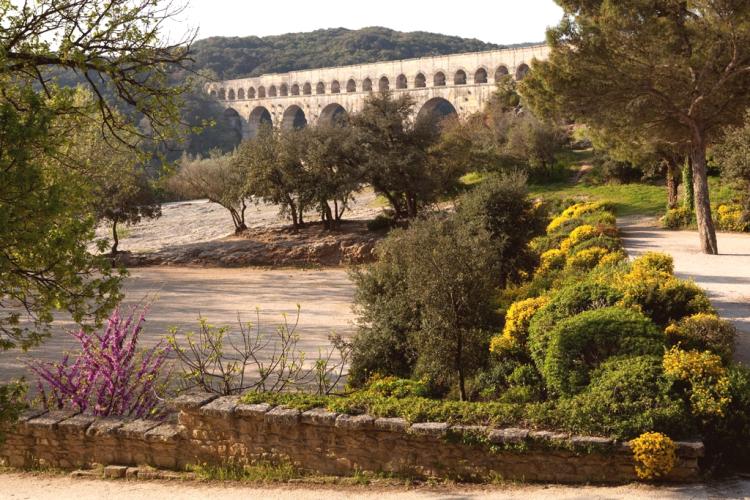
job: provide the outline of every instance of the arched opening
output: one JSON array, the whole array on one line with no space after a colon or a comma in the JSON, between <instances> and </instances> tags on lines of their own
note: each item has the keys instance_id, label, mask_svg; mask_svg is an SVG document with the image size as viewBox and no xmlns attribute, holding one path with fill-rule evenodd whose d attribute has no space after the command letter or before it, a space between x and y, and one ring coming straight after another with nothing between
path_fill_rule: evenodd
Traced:
<instances>
[{"instance_id":1,"label":"arched opening","mask_svg":"<svg viewBox=\"0 0 750 500\"><path fill-rule=\"evenodd\" d=\"M436 86L445 86L446 84L446 78L444 73L442 72L437 72L434 76L433 81L433 85Z\"/></svg>"},{"instance_id":2,"label":"arched opening","mask_svg":"<svg viewBox=\"0 0 750 500\"><path fill-rule=\"evenodd\" d=\"M416 119L418 124L426 125L438 128L441 122L447 118L458 115L454 106L447 100L443 98L437 97L429 100L423 105L417 115Z\"/></svg>"},{"instance_id":3,"label":"arched opening","mask_svg":"<svg viewBox=\"0 0 750 500\"><path fill-rule=\"evenodd\" d=\"M319 82L316 86L316 94L324 94L325 92L325 85L323 82Z\"/></svg>"},{"instance_id":4,"label":"arched opening","mask_svg":"<svg viewBox=\"0 0 750 500\"><path fill-rule=\"evenodd\" d=\"M399 89L406 89L407 87L407 79L405 75L402 74L397 77L396 84L396 88Z\"/></svg>"},{"instance_id":5,"label":"arched opening","mask_svg":"<svg viewBox=\"0 0 750 500\"><path fill-rule=\"evenodd\" d=\"M341 126L345 125L348 117L346 110L340 105L336 103L332 103L323 108L319 118L319 123L322 125L335 126Z\"/></svg>"},{"instance_id":6,"label":"arched opening","mask_svg":"<svg viewBox=\"0 0 750 500\"><path fill-rule=\"evenodd\" d=\"M292 105L285 110L282 119L281 128L287 130L304 128L307 124L307 120L303 110L298 105Z\"/></svg>"},{"instance_id":7,"label":"arched opening","mask_svg":"<svg viewBox=\"0 0 750 500\"><path fill-rule=\"evenodd\" d=\"M384 76L380 78L378 87L380 92L388 91L389 89L389 79Z\"/></svg>"},{"instance_id":8,"label":"arched opening","mask_svg":"<svg viewBox=\"0 0 750 500\"><path fill-rule=\"evenodd\" d=\"M362 89L364 91L368 92L372 91L372 80L369 78L365 78L365 80L363 80Z\"/></svg>"},{"instance_id":9,"label":"arched opening","mask_svg":"<svg viewBox=\"0 0 750 500\"><path fill-rule=\"evenodd\" d=\"M287 84L284 83L280 85L280 95L283 96L288 96L288 88Z\"/></svg>"},{"instance_id":10,"label":"arched opening","mask_svg":"<svg viewBox=\"0 0 750 500\"><path fill-rule=\"evenodd\" d=\"M414 83L414 87L417 88L422 88L426 87L426 79L423 73L418 73L415 78Z\"/></svg>"},{"instance_id":11,"label":"arched opening","mask_svg":"<svg viewBox=\"0 0 750 500\"><path fill-rule=\"evenodd\" d=\"M268 90L268 96L271 97L276 97L277 95L277 89L275 85L271 85Z\"/></svg>"},{"instance_id":12,"label":"arched opening","mask_svg":"<svg viewBox=\"0 0 750 500\"><path fill-rule=\"evenodd\" d=\"M231 108L225 109L223 114L225 119L228 124L230 129L236 133L236 142L239 143L242 138L242 120L239 114L235 109Z\"/></svg>"},{"instance_id":13,"label":"arched opening","mask_svg":"<svg viewBox=\"0 0 750 500\"><path fill-rule=\"evenodd\" d=\"M227 96L228 100L235 100L235 93L234 89L229 89Z\"/></svg>"},{"instance_id":14,"label":"arched opening","mask_svg":"<svg viewBox=\"0 0 750 500\"><path fill-rule=\"evenodd\" d=\"M454 85L465 85L467 81L467 77L466 72L462 70L459 70L455 73L454 78Z\"/></svg>"},{"instance_id":15,"label":"arched opening","mask_svg":"<svg viewBox=\"0 0 750 500\"><path fill-rule=\"evenodd\" d=\"M484 68L480 68L475 72L474 79L474 83L477 84L482 84L487 83L488 76L487 72Z\"/></svg>"},{"instance_id":16,"label":"arched opening","mask_svg":"<svg viewBox=\"0 0 750 500\"><path fill-rule=\"evenodd\" d=\"M331 84L331 93L340 93L340 85L338 81L336 80L334 80Z\"/></svg>"},{"instance_id":17,"label":"arched opening","mask_svg":"<svg viewBox=\"0 0 750 500\"><path fill-rule=\"evenodd\" d=\"M524 63L524 64L519 65L516 70L516 74L515 76L517 81L523 80L526 76L530 70L529 66Z\"/></svg>"},{"instance_id":18,"label":"arched opening","mask_svg":"<svg viewBox=\"0 0 750 500\"><path fill-rule=\"evenodd\" d=\"M270 112L264 106L258 106L249 115L248 123L249 133L250 137L255 137L262 126L266 126L268 127L272 126L272 118Z\"/></svg>"},{"instance_id":19,"label":"arched opening","mask_svg":"<svg viewBox=\"0 0 750 500\"><path fill-rule=\"evenodd\" d=\"M209 95L212 97L217 97L217 92L213 89L209 91Z\"/></svg>"},{"instance_id":20,"label":"arched opening","mask_svg":"<svg viewBox=\"0 0 750 500\"><path fill-rule=\"evenodd\" d=\"M265 98L266 96L266 91L264 86L260 86L258 89L258 97L261 98Z\"/></svg>"},{"instance_id":21,"label":"arched opening","mask_svg":"<svg viewBox=\"0 0 750 500\"><path fill-rule=\"evenodd\" d=\"M295 84L292 85L291 90L291 95L296 96L298 96L300 93L300 89L299 85L295 83Z\"/></svg>"},{"instance_id":22,"label":"arched opening","mask_svg":"<svg viewBox=\"0 0 750 500\"><path fill-rule=\"evenodd\" d=\"M306 82L303 86L303 94L306 95L311 95L312 91L311 90L311 84L308 82Z\"/></svg>"},{"instance_id":23,"label":"arched opening","mask_svg":"<svg viewBox=\"0 0 750 500\"><path fill-rule=\"evenodd\" d=\"M509 74L508 68L504 65L500 65L497 69L495 73L495 82L498 83L506 76Z\"/></svg>"},{"instance_id":24,"label":"arched opening","mask_svg":"<svg viewBox=\"0 0 750 500\"><path fill-rule=\"evenodd\" d=\"M221 88L218 93L218 98L221 100L226 100L226 90L223 88Z\"/></svg>"},{"instance_id":25,"label":"arched opening","mask_svg":"<svg viewBox=\"0 0 750 500\"><path fill-rule=\"evenodd\" d=\"M248 94L247 94L249 99L254 99L256 96L256 92L254 87L250 87L248 90Z\"/></svg>"},{"instance_id":26,"label":"arched opening","mask_svg":"<svg viewBox=\"0 0 750 500\"><path fill-rule=\"evenodd\" d=\"M356 83L354 79L350 79L347 83L346 90L349 94L350 93L356 92Z\"/></svg>"},{"instance_id":27,"label":"arched opening","mask_svg":"<svg viewBox=\"0 0 750 500\"><path fill-rule=\"evenodd\" d=\"M237 97L238 100L244 100L245 98L245 90L241 88L241 89L238 90Z\"/></svg>"}]
</instances>

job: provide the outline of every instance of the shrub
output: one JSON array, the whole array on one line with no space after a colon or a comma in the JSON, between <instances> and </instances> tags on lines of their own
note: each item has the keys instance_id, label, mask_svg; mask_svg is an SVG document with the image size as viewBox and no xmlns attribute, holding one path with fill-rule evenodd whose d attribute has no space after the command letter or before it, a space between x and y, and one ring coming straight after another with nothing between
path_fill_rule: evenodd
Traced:
<instances>
[{"instance_id":1,"label":"shrub","mask_svg":"<svg viewBox=\"0 0 750 500\"><path fill-rule=\"evenodd\" d=\"M725 231L745 232L750 231L750 219L749 221L742 205L736 204L723 204L718 206L715 218L718 229Z\"/></svg>"},{"instance_id":2,"label":"shrub","mask_svg":"<svg viewBox=\"0 0 750 500\"><path fill-rule=\"evenodd\" d=\"M612 356L626 356L652 354L657 354L663 351L663 336L649 319L638 312L618 307L609 307L585 312L567 319L557 324L550 334L549 343L542 372L548 388L559 394L568 395L578 393L588 385L591 371Z\"/></svg>"},{"instance_id":3,"label":"shrub","mask_svg":"<svg viewBox=\"0 0 750 500\"><path fill-rule=\"evenodd\" d=\"M678 279L670 274L660 271L635 267L621 279L616 281L616 285L623 294L622 305L639 309L661 327L666 327L669 323L677 321L687 316L699 313L715 313L705 292L693 282Z\"/></svg>"},{"instance_id":4,"label":"shrub","mask_svg":"<svg viewBox=\"0 0 750 500\"><path fill-rule=\"evenodd\" d=\"M572 432L591 432L621 438L629 438L649 430L659 430L672 433L684 433L689 421L683 402L669 393L670 383L665 376L660 355L648 355L629 358L617 358L606 361L592 373L590 385L582 392L569 399L561 401L561 414L565 415L565 427Z\"/></svg>"},{"instance_id":5,"label":"shrub","mask_svg":"<svg viewBox=\"0 0 750 500\"><path fill-rule=\"evenodd\" d=\"M673 346L664 356L663 362L665 374L674 380L687 383L686 391L688 395L692 411L696 415L705 417L716 416L723 416L725 408L731 400L730 392L730 382L720 357L707 351L685 351Z\"/></svg>"},{"instance_id":6,"label":"shrub","mask_svg":"<svg viewBox=\"0 0 750 500\"><path fill-rule=\"evenodd\" d=\"M605 269L612 274L611 268L626 261L628 257L623 251L617 251L615 252L611 252L601 258L597 267L598 268Z\"/></svg>"},{"instance_id":7,"label":"shrub","mask_svg":"<svg viewBox=\"0 0 750 500\"><path fill-rule=\"evenodd\" d=\"M507 312L502 336L508 339L514 344L522 346L526 344L529 324L532 318L540 308L547 304L548 300L546 297L537 297L523 300L512 304Z\"/></svg>"},{"instance_id":8,"label":"shrub","mask_svg":"<svg viewBox=\"0 0 750 500\"><path fill-rule=\"evenodd\" d=\"M599 231L591 225L584 224L577 227L571 231L567 239L563 241L560 247L562 251L567 253L570 249L572 247L582 242L599 236Z\"/></svg>"},{"instance_id":9,"label":"shrub","mask_svg":"<svg viewBox=\"0 0 750 500\"><path fill-rule=\"evenodd\" d=\"M663 253L655 252L647 252L632 262L632 270L635 272L642 272L653 271L665 273L672 275L674 272L674 264L672 256Z\"/></svg>"},{"instance_id":10,"label":"shrub","mask_svg":"<svg viewBox=\"0 0 750 500\"><path fill-rule=\"evenodd\" d=\"M568 258L566 266L570 270L576 272L583 272L591 270L598 265L602 258L610 252L607 249L599 247L592 247L587 249L583 250Z\"/></svg>"},{"instance_id":11,"label":"shrub","mask_svg":"<svg viewBox=\"0 0 750 500\"><path fill-rule=\"evenodd\" d=\"M673 469L676 459L676 444L667 436L661 433L655 432L647 432L629 442L636 462L636 474L642 479L656 479L665 476Z\"/></svg>"},{"instance_id":12,"label":"shrub","mask_svg":"<svg viewBox=\"0 0 750 500\"><path fill-rule=\"evenodd\" d=\"M395 219L391 213L386 214L380 213L373 219L367 222L367 227L368 231L375 232L382 231L386 231L394 227L396 223Z\"/></svg>"},{"instance_id":13,"label":"shrub","mask_svg":"<svg viewBox=\"0 0 750 500\"><path fill-rule=\"evenodd\" d=\"M605 209L605 205L598 202L587 202L583 203L579 203L571 206L566 209L549 223L547 227L547 233L554 233L569 220L581 217L587 214Z\"/></svg>"},{"instance_id":14,"label":"shrub","mask_svg":"<svg viewBox=\"0 0 750 500\"><path fill-rule=\"evenodd\" d=\"M750 368L738 365L734 365L727 370L727 377L729 381L729 393L730 401L724 408L722 417L713 417L703 428L704 441L706 445L706 454L708 461L718 467L722 465L739 466L746 471L750 464L750 449L747 445L750 441Z\"/></svg>"},{"instance_id":15,"label":"shrub","mask_svg":"<svg viewBox=\"0 0 750 500\"><path fill-rule=\"evenodd\" d=\"M528 328L529 336L528 344L532 358L539 369L543 368L550 333L556 324L563 319L573 316L585 311L614 305L622 298L622 294L614 289L604 285L588 281L582 283L578 283L561 288L551 297L549 303L543 307L533 316Z\"/></svg>"},{"instance_id":16,"label":"shrub","mask_svg":"<svg viewBox=\"0 0 750 500\"><path fill-rule=\"evenodd\" d=\"M581 242L571 247L568 251L569 256L589 248L596 247L604 248L611 252L621 250L622 246L618 237L609 236L602 234L600 235Z\"/></svg>"},{"instance_id":17,"label":"shrub","mask_svg":"<svg viewBox=\"0 0 750 500\"><path fill-rule=\"evenodd\" d=\"M540 259L540 264L537 271L543 273L548 271L561 269L564 267L566 260L566 255L561 249L550 249L541 254Z\"/></svg>"},{"instance_id":18,"label":"shrub","mask_svg":"<svg viewBox=\"0 0 750 500\"><path fill-rule=\"evenodd\" d=\"M663 217L662 220L662 226L666 229L677 230L689 227L692 222L692 211L687 207L681 207L679 208L669 209Z\"/></svg>"},{"instance_id":19,"label":"shrub","mask_svg":"<svg viewBox=\"0 0 750 500\"><path fill-rule=\"evenodd\" d=\"M143 418L154 415L158 409L165 383L161 372L170 349L161 342L148 350L138 350L138 343L145 319L145 312L136 319L134 310L126 317L122 316L117 308L111 315L103 332L90 333L83 330L71 333L81 348L71 360L71 354L66 354L61 362L55 363L36 362L29 365L38 378L39 394L47 408L66 409L80 412L88 411L97 416L128 416Z\"/></svg>"},{"instance_id":20,"label":"shrub","mask_svg":"<svg viewBox=\"0 0 750 500\"><path fill-rule=\"evenodd\" d=\"M732 359L736 334L736 329L731 323L712 314L700 313L682 319L680 322L668 326L665 332L670 342L686 350L708 350L720 356L725 364L729 363Z\"/></svg>"},{"instance_id":21,"label":"shrub","mask_svg":"<svg viewBox=\"0 0 750 500\"><path fill-rule=\"evenodd\" d=\"M420 381L407 379L401 379L390 376L386 377L374 376L367 383L364 389L375 395L386 397L404 398L409 397L425 397L428 392L427 387L424 381Z\"/></svg>"}]
</instances>

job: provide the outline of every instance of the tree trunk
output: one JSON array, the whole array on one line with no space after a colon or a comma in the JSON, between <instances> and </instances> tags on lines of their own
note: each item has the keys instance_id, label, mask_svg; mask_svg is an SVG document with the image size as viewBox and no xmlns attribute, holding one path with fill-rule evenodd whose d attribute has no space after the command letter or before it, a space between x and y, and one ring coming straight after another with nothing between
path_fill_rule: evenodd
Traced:
<instances>
[{"instance_id":1,"label":"tree trunk","mask_svg":"<svg viewBox=\"0 0 750 500\"><path fill-rule=\"evenodd\" d=\"M685 197L683 201L683 206L689 210L691 214L693 213L695 208L694 197L694 188L693 190L694 180L692 161L691 156L687 156L683 169L683 182L685 193Z\"/></svg>"},{"instance_id":2,"label":"tree trunk","mask_svg":"<svg viewBox=\"0 0 750 500\"><path fill-rule=\"evenodd\" d=\"M697 144L694 144L691 154L693 181L692 188L694 197L695 213L702 249L705 254L718 254L718 248L715 229L712 219L707 176L706 161L706 150L705 143L701 141ZM690 186L686 183L686 192L690 190Z\"/></svg>"},{"instance_id":3,"label":"tree trunk","mask_svg":"<svg viewBox=\"0 0 750 500\"><path fill-rule=\"evenodd\" d=\"M117 229L118 220L116 218L113 222L112 228L113 240L113 244L111 250L111 254L115 256L118 252L119 240L118 236Z\"/></svg>"},{"instance_id":4,"label":"tree trunk","mask_svg":"<svg viewBox=\"0 0 750 500\"><path fill-rule=\"evenodd\" d=\"M678 165L674 158L670 156L666 160L666 165L667 169L666 173L667 183L668 209L676 209L678 204L678 192L679 180L678 178L680 170Z\"/></svg>"}]
</instances>

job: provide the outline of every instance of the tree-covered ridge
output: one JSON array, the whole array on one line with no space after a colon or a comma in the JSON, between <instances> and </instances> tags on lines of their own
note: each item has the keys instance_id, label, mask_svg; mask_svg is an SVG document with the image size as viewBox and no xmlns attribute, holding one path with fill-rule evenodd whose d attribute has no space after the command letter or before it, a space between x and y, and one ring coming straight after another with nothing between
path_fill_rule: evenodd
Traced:
<instances>
[{"instance_id":1,"label":"tree-covered ridge","mask_svg":"<svg viewBox=\"0 0 750 500\"><path fill-rule=\"evenodd\" d=\"M258 37L211 37L195 42L193 48L196 67L200 69L211 69L220 80L324 67L369 63L373 62L497 49L506 47L471 39L425 32L402 32L380 27L369 27L358 30L351 30L343 28L325 29L302 33L290 33L276 36Z\"/></svg>"}]
</instances>

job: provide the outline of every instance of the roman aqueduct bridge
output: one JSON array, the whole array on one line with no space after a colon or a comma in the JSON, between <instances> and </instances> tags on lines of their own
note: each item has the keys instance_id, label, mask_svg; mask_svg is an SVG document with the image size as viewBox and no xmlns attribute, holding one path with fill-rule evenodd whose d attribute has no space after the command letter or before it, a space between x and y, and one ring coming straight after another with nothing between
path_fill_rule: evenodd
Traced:
<instances>
[{"instance_id":1,"label":"roman aqueduct bridge","mask_svg":"<svg viewBox=\"0 0 750 500\"><path fill-rule=\"evenodd\" d=\"M415 100L418 116L431 115L439 117L454 113L462 117L481 110L495 88L495 83L505 75L511 75L519 81L525 76L533 59L547 59L549 49L545 44L527 47L429 57L263 75L256 77L213 82L206 85L206 91L219 99L226 109L226 114L235 120L244 137L252 137L263 123L284 128L299 128L308 124L331 123L344 113L354 113L362 109L364 99L370 92L387 89L396 93L409 92Z\"/></svg>"}]
</instances>

